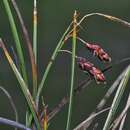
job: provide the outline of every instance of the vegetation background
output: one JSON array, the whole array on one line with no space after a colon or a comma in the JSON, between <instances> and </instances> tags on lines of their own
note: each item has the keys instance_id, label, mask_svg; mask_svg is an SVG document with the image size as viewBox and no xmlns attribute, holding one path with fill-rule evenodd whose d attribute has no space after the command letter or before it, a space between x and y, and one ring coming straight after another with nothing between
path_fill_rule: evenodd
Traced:
<instances>
[{"instance_id":1,"label":"vegetation background","mask_svg":"<svg viewBox=\"0 0 130 130\"><path fill-rule=\"evenodd\" d=\"M65 0L38 0L38 40L38 59L39 79L41 79L42 74L56 45L62 34L70 22L73 15L75 9L80 13L79 17L84 15L88 13L97 12L108 14L115 16L130 22L130 16L129 12L130 8L130 0ZM118 61L123 58L130 57L130 28L125 27L117 23L114 23L104 19L104 18L97 16L93 16L85 21L81 26L85 29L79 31L79 35L85 40L98 43L109 52L112 58L112 62ZM94 81L89 87L80 93L78 97L75 98L73 107L72 124L72 128L73 128L86 118L92 110L93 110L116 78L125 67L128 63L127 61L126 64L122 64L117 66L105 74L107 78L107 83L104 88L103 85L96 85ZM70 72L70 58L67 54L63 54L58 57L55 63L52 70L46 83L46 88L43 93L45 98L46 103L48 104L49 108L53 108L61 99L64 95L69 94ZM25 115L26 105L25 100L16 80L10 67L0 51L0 86L4 86L9 92L14 100L18 110L20 119L20 122L25 123ZM12 53L11 47L14 43L7 16L6 15L2 1L0 1L0 36L3 37L6 42L11 53ZM32 37L32 22L33 0L17 0L18 5L22 14L31 37ZM61 130L65 129L67 114L67 106L53 119L54 120L50 123L49 130ZM7 99L0 90L0 116L9 118L10 119L14 119L14 115L9 103ZM91 55L79 44L77 50L77 54L81 56L81 55L86 57L102 68L105 66L103 65ZM86 75L82 74L76 66L77 74L75 84L75 88L78 83L86 78ZM0 125L0 130L12 130L14 129L7 126ZM126 122L125 130L130 130L130 124ZM71 44L70 40L65 47L70 48ZM27 57L26 62L28 63L28 55L26 52L25 55ZM102 127L103 123L100 119L100 124ZM129 86L126 95L130 91ZM103 119L107 116L99 116ZM23 46L26 51L25 42ZM28 71L32 70L30 69L28 64ZM120 106L124 104L122 99L122 103ZM21 30L19 27L19 33Z\"/></svg>"}]
</instances>

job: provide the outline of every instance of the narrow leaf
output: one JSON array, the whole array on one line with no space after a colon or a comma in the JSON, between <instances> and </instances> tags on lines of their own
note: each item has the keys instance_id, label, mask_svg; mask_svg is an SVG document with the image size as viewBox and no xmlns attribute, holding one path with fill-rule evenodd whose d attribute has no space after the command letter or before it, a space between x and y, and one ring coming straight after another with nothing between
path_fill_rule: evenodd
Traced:
<instances>
[{"instance_id":1,"label":"narrow leaf","mask_svg":"<svg viewBox=\"0 0 130 130\"><path fill-rule=\"evenodd\" d=\"M77 18L76 20L77 16L77 12L75 10L73 21L73 32L72 47L72 58L71 73L71 79L70 92L69 103L68 116L67 121L66 130L70 130L71 119L72 111L73 96L74 89L74 85L75 71L74 72L75 68L75 63L76 49L76 37L77 33L76 35L77 30L76 25L77 27Z\"/></svg>"},{"instance_id":2,"label":"narrow leaf","mask_svg":"<svg viewBox=\"0 0 130 130\"><path fill-rule=\"evenodd\" d=\"M7 15L8 15L9 20L12 32L15 42L18 55L20 62L20 66L22 73L23 76L25 81L26 81L27 84L27 76L25 67L25 63L22 49L20 41L18 34L18 33L15 22L13 17L12 12L10 8L8 0L3 0L3 1Z\"/></svg>"},{"instance_id":3,"label":"narrow leaf","mask_svg":"<svg viewBox=\"0 0 130 130\"><path fill-rule=\"evenodd\" d=\"M3 41L2 40L1 38L0 40L0 46L1 46L8 61L17 79L20 85L22 91L27 101L29 107L31 111L34 118L35 122L37 126L37 129L40 130L41 130L40 120L39 119L38 114L36 110L35 104L31 95L28 89L28 87L23 79L21 75L16 67L16 66L13 61L6 48L4 45Z\"/></svg>"},{"instance_id":4,"label":"narrow leaf","mask_svg":"<svg viewBox=\"0 0 130 130\"><path fill-rule=\"evenodd\" d=\"M112 103L111 108L107 117L105 124L103 128L103 130L108 130L112 121L118 107L121 99L123 95L124 91L126 88L127 84L130 74L130 64L127 68L125 73L120 83L115 96Z\"/></svg>"}]
</instances>

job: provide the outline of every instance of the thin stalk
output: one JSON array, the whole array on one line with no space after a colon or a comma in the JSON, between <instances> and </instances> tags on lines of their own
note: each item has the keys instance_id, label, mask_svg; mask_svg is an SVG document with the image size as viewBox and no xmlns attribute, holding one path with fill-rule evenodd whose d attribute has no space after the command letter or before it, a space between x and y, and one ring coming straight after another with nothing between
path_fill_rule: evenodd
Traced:
<instances>
[{"instance_id":1,"label":"thin stalk","mask_svg":"<svg viewBox=\"0 0 130 130\"><path fill-rule=\"evenodd\" d=\"M12 12L10 8L10 6L8 0L3 0L4 5L5 7L6 13L7 13L11 28L12 32L15 42L18 55L20 63L20 68L22 72L23 77L26 82L27 83L28 83L26 70L25 67L25 63L22 49L20 41L18 34L18 33L15 22L13 17Z\"/></svg>"},{"instance_id":2,"label":"thin stalk","mask_svg":"<svg viewBox=\"0 0 130 130\"><path fill-rule=\"evenodd\" d=\"M37 63L37 0L34 0L34 4L33 15L33 50L35 62L36 65ZM36 98L37 92L37 88L38 90L37 85L37 76L34 77L36 77L33 84L34 84L33 89L33 94L34 98Z\"/></svg>"},{"instance_id":3,"label":"thin stalk","mask_svg":"<svg viewBox=\"0 0 130 130\"><path fill-rule=\"evenodd\" d=\"M75 128L72 130L86 130L85 125L86 127L86 124L91 120L96 118L94 117L96 117L101 114L111 109L110 108L109 106L108 108L106 108L102 110L98 111L100 112L95 113L86 119L82 122Z\"/></svg>"},{"instance_id":4,"label":"thin stalk","mask_svg":"<svg viewBox=\"0 0 130 130\"><path fill-rule=\"evenodd\" d=\"M127 85L129 77L130 77L130 64L127 68L127 69L120 83L117 91L113 101L112 104L112 105L107 118L105 122L105 124L103 128L103 130L108 130L112 121L113 118L119 105L121 99L123 95L125 89Z\"/></svg>"},{"instance_id":5,"label":"thin stalk","mask_svg":"<svg viewBox=\"0 0 130 130\"><path fill-rule=\"evenodd\" d=\"M37 0L34 0L34 4L33 15L33 49L35 58L35 62L37 62Z\"/></svg>"},{"instance_id":6,"label":"thin stalk","mask_svg":"<svg viewBox=\"0 0 130 130\"><path fill-rule=\"evenodd\" d=\"M15 121L10 120L2 117L0 117L0 124L3 124L11 126L17 128L25 130L31 130L31 129L26 127L26 126Z\"/></svg>"},{"instance_id":7,"label":"thin stalk","mask_svg":"<svg viewBox=\"0 0 130 130\"><path fill-rule=\"evenodd\" d=\"M23 19L17 4L15 0L11 0L11 2L14 8L20 23L24 38L28 48L30 58L31 62L32 71L32 75L33 89L33 96L34 100L36 98L37 82L37 69L36 65L33 51L32 46L32 44L29 36L28 31L26 27ZM30 126L32 120L31 119L32 115L29 115L29 110L27 110L26 119L26 125L29 126Z\"/></svg>"},{"instance_id":8,"label":"thin stalk","mask_svg":"<svg viewBox=\"0 0 130 130\"><path fill-rule=\"evenodd\" d=\"M78 26L87 18L91 16L96 16L94 15L101 16L107 19L121 24L125 26L130 28L130 23L126 21L113 16L105 14L99 13L92 13L88 14L81 18L81 20L77 23L77 27Z\"/></svg>"},{"instance_id":9,"label":"thin stalk","mask_svg":"<svg viewBox=\"0 0 130 130\"><path fill-rule=\"evenodd\" d=\"M15 116L16 122L18 122L18 113L16 107L12 98L8 91L2 86L0 86L0 90L4 91L3 92L7 97L8 98L11 105L13 109ZM17 130L17 128L14 129Z\"/></svg>"},{"instance_id":10,"label":"thin stalk","mask_svg":"<svg viewBox=\"0 0 130 130\"><path fill-rule=\"evenodd\" d=\"M22 30L24 38L27 44L30 57L32 69L32 75L33 83L33 87L36 91L37 89L37 69L36 65L33 51L32 47L32 43L29 36L28 31L26 27L22 17L19 9L17 4L15 0L11 0L13 6L15 10L19 20ZM33 92L33 94L34 100L36 96L36 92Z\"/></svg>"},{"instance_id":11,"label":"thin stalk","mask_svg":"<svg viewBox=\"0 0 130 130\"><path fill-rule=\"evenodd\" d=\"M125 122L127 114L128 113L126 113L121 121L119 128L119 130L123 130L123 129Z\"/></svg>"},{"instance_id":12,"label":"thin stalk","mask_svg":"<svg viewBox=\"0 0 130 130\"><path fill-rule=\"evenodd\" d=\"M4 45L3 41L2 40L1 38L0 40L0 45L3 50L6 57L9 63L9 64L11 67L20 85L20 86L25 98L26 98L27 104L28 102L28 107L29 107L34 119L38 130L42 130L39 117L37 111L36 112L36 107L33 99L31 95L27 85L23 78L22 77L16 66L13 61L6 48Z\"/></svg>"},{"instance_id":13,"label":"thin stalk","mask_svg":"<svg viewBox=\"0 0 130 130\"><path fill-rule=\"evenodd\" d=\"M76 30L77 20L76 19L77 13L75 10L73 24L74 24L73 27L74 28L73 31L72 48L72 59L71 74L71 78L70 93L69 101L68 116L67 121L66 130L70 130L71 119L72 115L72 107L73 103L72 105L73 101L73 97L74 89L74 85L75 71L74 72L75 68L75 61L76 47Z\"/></svg>"},{"instance_id":14,"label":"thin stalk","mask_svg":"<svg viewBox=\"0 0 130 130\"><path fill-rule=\"evenodd\" d=\"M49 72L52 66L53 62L56 58L58 54L58 52L62 47L64 44L64 39L66 35L69 31L71 26L71 24L70 24L62 36L55 49L48 64L46 70L45 68L45 72L42 78L40 85L38 86L38 90L36 100L36 106L38 107L39 102L39 98L42 91L44 85Z\"/></svg>"},{"instance_id":15,"label":"thin stalk","mask_svg":"<svg viewBox=\"0 0 130 130\"><path fill-rule=\"evenodd\" d=\"M72 52L68 50L59 50L59 52L64 52L64 53L72 55ZM84 58L76 55L75 56L76 59L79 59Z\"/></svg>"}]
</instances>

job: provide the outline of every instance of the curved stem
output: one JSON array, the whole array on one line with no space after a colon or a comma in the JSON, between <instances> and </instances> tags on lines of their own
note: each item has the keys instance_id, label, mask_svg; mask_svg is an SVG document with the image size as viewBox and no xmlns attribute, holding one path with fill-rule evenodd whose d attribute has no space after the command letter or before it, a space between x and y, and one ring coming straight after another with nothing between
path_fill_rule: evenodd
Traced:
<instances>
[{"instance_id":1,"label":"curved stem","mask_svg":"<svg viewBox=\"0 0 130 130\"><path fill-rule=\"evenodd\" d=\"M39 101L40 95L42 91L44 85L47 77L51 68L51 67L53 63L53 62L57 56L58 55L58 51L61 49L64 44L64 39L66 35L70 29L72 23L71 23L66 30L58 43L54 51L48 64L46 70L45 68L45 72L42 78L40 85L39 85L36 99L36 103L37 109L39 105Z\"/></svg>"},{"instance_id":2,"label":"curved stem","mask_svg":"<svg viewBox=\"0 0 130 130\"><path fill-rule=\"evenodd\" d=\"M57 52L64 52L64 53L72 55L72 52L68 50L60 50ZM76 55L75 54L75 58L78 59L83 58L81 57L80 57Z\"/></svg>"},{"instance_id":3,"label":"curved stem","mask_svg":"<svg viewBox=\"0 0 130 130\"><path fill-rule=\"evenodd\" d=\"M36 65L33 51L32 46L32 44L29 36L28 31L26 27L22 17L19 9L17 4L15 0L11 0L13 6L15 10L18 17L19 21L20 22L23 33L24 38L27 44L28 49L30 57L32 70L32 74L33 84L33 89L34 87L37 91L37 69ZM35 96L33 96L35 100L36 94L32 94Z\"/></svg>"},{"instance_id":4,"label":"curved stem","mask_svg":"<svg viewBox=\"0 0 130 130\"><path fill-rule=\"evenodd\" d=\"M6 119L2 117L0 117L0 124L4 124L8 125L19 128L25 130L30 130L32 129L28 128L24 125L14 121L7 119Z\"/></svg>"},{"instance_id":5,"label":"curved stem","mask_svg":"<svg viewBox=\"0 0 130 130\"><path fill-rule=\"evenodd\" d=\"M25 97L28 104L28 108L29 107L31 112L33 116L38 130L41 130L42 128L41 124L40 123L39 115L38 115L34 101L32 96L25 81L23 79L20 73L16 67L16 66L13 61L11 57L8 52L8 51L5 46L1 38L0 40L0 45L3 50L8 62L9 62L9 64L11 67L20 85L22 91L24 95L24 97Z\"/></svg>"},{"instance_id":6,"label":"curved stem","mask_svg":"<svg viewBox=\"0 0 130 130\"><path fill-rule=\"evenodd\" d=\"M119 23L125 26L130 27L130 23L126 21L113 16L105 14L99 13L92 13L88 14L81 18L81 19L78 23L77 25L79 25L87 18L91 16L94 16L95 15L104 17L112 21L118 22Z\"/></svg>"},{"instance_id":7,"label":"curved stem","mask_svg":"<svg viewBox=\"0 0 130 130\"><path fill-rule=\"evenodd\" d=\"M20 41L18 34L18 33L15 22L13 17L12 12L10 8L10 6L8 0L3 0L3 1L7 15L8 15L8 20L9 18L10 25L12 32L15 42L18 55L20 62L20 68L22 72L22 74L24 78L24 79L26 82L27 83L28 83L26 70L25 65L25 63L22 49Z\"/></svg>"},{"instance_id":8,"label":"curved stem","mask_svg":"<svg viewBox=\"0 0 130 130\"><path fill-rule=\"evenodd\" d=\"M18 113L16 107L12 98L8 91L3 87L0 86L0 88L4 93L7 97L8 98L11 105L15 114L15 117L17 123L18 121ZM17 130L17 129L16 128L16 130Z\"/></svg>"}]
</instances>

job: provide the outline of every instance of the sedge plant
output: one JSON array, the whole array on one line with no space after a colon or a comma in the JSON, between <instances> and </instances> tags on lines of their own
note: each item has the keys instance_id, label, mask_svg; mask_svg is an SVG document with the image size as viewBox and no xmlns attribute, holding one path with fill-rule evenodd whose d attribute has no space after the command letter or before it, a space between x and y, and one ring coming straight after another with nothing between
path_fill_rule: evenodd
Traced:
<instances>
[{"instance_id":1,"label":"sedge plant","mask_svg":"<svg viewBox=\"0 0 130 130\"><path fill-rule=\"evenodd\" d=\"M45 71L40 82L38 82L37 69L38 64L37 59L38 52L37 48L38 44L38 35L37 2L39 1L35 0L33 1L34 5L33 16L33 39L30 39L30 35L26 27L22 16L15 0L2 0L1 2L4 7L6 13L10 24L10 28L12 32L12 36L15 44L13 45L16 49L16 54L19 62L18 67L15 63L4 42L3 37L0 38L0 46L16 78L19 83L19 87L21 90L25 98L27 103L26 118L26 125L20 124L18 121L18 115L16 110L12 99L4 88L3 89L0 87L1 90L5 92L7 97L8 97L11 104L15 111L16 117L16 121L14 121L0 117L0 123L1 123L26 130L49 130L49 123L57 113L61 111L64 106L68 103L69 104L68 108L68 112L65 123L66 125L66 130L71 130L71 121L73 118L73 100L74 96L79 94L79 92L87 86L93 81L95 80L97 84L101 83L106 84L106 78L104 73L108 70L122 62L130 60L130 58L124 59L122 61L109 66L103 70L100 70L100 68L81 56L77 56L76 51L77 53L77 42L82 42L82 45L92 53L98 58L99 58L101 62L111 62L112 58L102 47L94 43L90 43L84 40L79 36L78 31L80 28L82 23L88 18L95 15L103 17L114 22L116 22L126 26L126 27L130 28L130 23L115 17L108 15L100 13L94 13L88 14L84 16L79 20L78 19L77 11L75 11L73 16L72 21L65 31L61 37L54 50L48 64L45 69ZM68 53L71 57L71 70L70 89L69 96L65 96L59 104L49 113L48 113L47 109L49 109L45 104L40 104L42 99L42 102L44 102L44 95L41 95L41 92L44 91L45 86L48 87L45 84L54 61L61 52L64 53ZM97 107L96 111L92 112L90 116L83 122L73 129L76 130L81 130L81 128L88 129L92 123L96 116L100 114L109 110L108 116L103 127L103 130L108 130L112 128L114 129L114 124L112 125L114 117L124 92L130 76L130 66L128 66L126 70L122 72L122 73L119 77L110 88L106 94ZM19 32L16 25L16 21L14 16L13 11L17 14L18 21L19 21L18 25L21 26L25 42L27 45L30 59L31 73L31 79L28 77L26 61L24 55L25 50L22 49L22 42L20 39ZM82 72L89 74L89 78L81 83L76 89L75 86L75 73L77 64ZM117 86L119 86L111 106L108 108L103 108L107 100L111 95L114 91ZM70 38L72 39L72 50L64 50L64 44L67 43ZM30 88L29 80L33 81L32 82L33 86ZM43 110L41 113L41 105L43 106ZM130 106L127 102L127 109ZM123 125L119 127L121 129ZM12 6L14 9L12 11ZM125 115L127 114L125 111Z\"/></svg>"}]
</instances>

